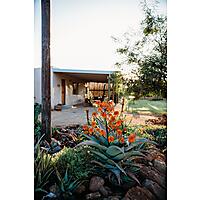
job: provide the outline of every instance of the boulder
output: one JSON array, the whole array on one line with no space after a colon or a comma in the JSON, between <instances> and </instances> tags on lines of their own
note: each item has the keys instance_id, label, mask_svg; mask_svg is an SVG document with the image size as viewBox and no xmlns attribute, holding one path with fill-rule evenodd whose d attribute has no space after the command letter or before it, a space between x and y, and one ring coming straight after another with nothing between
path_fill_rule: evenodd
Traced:
<instances>
[{"instance_id":1,"label":"boulder","mask_svg":"<svg viewBox=\"0 0 200 200\"><path fill-rule=\"evenodd\" d=\"M164 200L168 199L166 197L166 190L161 187L155 182L151 180L147 179L146 179L143 184L144 188L145 187L150 191L160 200Z\"/></svg>"},{"instance_id":2,"label":"boulder","mask_svg":"<svg viewBox=\"0 0 200 200\"><path fill-rule=\"evenodd\" d=\"M89 186L89 190L92 192L100 191L98 190L103 186L105 182L104 179L98 176L93 176L90 181Z\"/></svg>"},{"instance_id":3,"label":"boulder","mask_svg":"<svg viewBox=\"0 0 200 200\"><path fill-rule=\"evenodd\" d=\"M128 200L156 200L156 197L147 189L146 188L137 186L138 187L134 187L129 190L128 191L125 196L124 199L125 200L125 199Z\"/></svg>"},{"instance_id":4,"label":"boulder","mask_svg":"<svg viewBox=\"0 0 200 200\"><path fill-rule=\"evenodd\" d=\"M75 191L76 194L81 194L85 192L86 191L86 187L83 185L81 185L77 187Z\"/></svg>"},{"instance_id":5,"label":"boulder","mask_svg":"<svg viewBox=\"0 0 200 200\"><path fill-rule=\"evenodd\" d=\"M107 197L109 194L105 187L103 185L99 190L101 194L105 197Z\"/></svg>"},{"instance_id":6,"label":"boulder","mask_svg":"<svg viewBox=\"0 0 200 200\"><path fill-rule=\"evenodd\" d=\"M109 199L111 200L120 200L120 198L115 196L114 196Z\"/></svg>"},{"instance_id":7,"label":"boulder","mask_svg":"<svg viewBox=\"0 0 200 200\"><path fill-rule=\"evenodd\" d=\"M147 166L149 167L145 166L143 166L140 168L140 172L139 172L143 179L144 181L144 179L148 179L153 181L155 182L164 188L166 188L166 177L162 175L153 167Z\"/></svg>"},{"instance_id":8,"label":"boulder","mask_svg":"<svg viewBox=\"0 0 200 200\"><path fill-rule=\"evenodd\" d=\"M165 162L155 159L153 163L154 163L154 167L160 172L164 174L166 174L166 166Z\"/></svg>"},{"instance_id":9,"label":"boulder","mask_svg":"<svg viewBox=\"0 0 200 200\"><path fill-rule=\"evenodd\" d=\"M166 159L164 154L162 154L158 148L155 147L150 149L147 151L147 154L146 159L151 162L156 159L162 161L166 162L165 161Z\"/></svg>"},{"instance_id":10,"label":"boulder","mask_svg":"<svg viewBox=\"0 0 200 200\"><path fill-rule=\"evenodd\" d=\"M86 200L90 200L97 199L101 197L101 194L98 192L94 192L96 193L91 193L86 195Z\"/></svg>"}]
</instances>

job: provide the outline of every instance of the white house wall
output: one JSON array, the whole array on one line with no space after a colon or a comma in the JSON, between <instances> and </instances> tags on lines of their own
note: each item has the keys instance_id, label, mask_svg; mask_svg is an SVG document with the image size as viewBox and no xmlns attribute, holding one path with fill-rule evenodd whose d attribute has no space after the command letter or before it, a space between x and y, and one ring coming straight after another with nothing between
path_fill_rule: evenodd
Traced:
<instances>
[{"instance_id":1,"label":"white house wall","mask_svg":"<svg viewBox=\"0 0 200 200\"><path fill-rule=\"evenodd\" d=\"M40 103L41 105L41 68L35 68L34 71L34 102L36 103Z\"/></svg>"},{"instance_id":2,"label":"white house wall","mask_svg":"<svg viewBox=\"0 0 200 200\"><path fill-rule=\"evenodd\" d=\"M75 104L84 102L85 92L85 87L83 83L80 83L78 89L78 95L73 95L73 89L72 82L75 81L79 82L78 81L77 79L73 79L65 74L55 73L53 73L53 105L61 104L62 100L61 99L61 92L62 88L61 81L63 79L65 79L66 95L65 100L66 105L70 105L70 106Z\"/></svg>"}]
</instances>

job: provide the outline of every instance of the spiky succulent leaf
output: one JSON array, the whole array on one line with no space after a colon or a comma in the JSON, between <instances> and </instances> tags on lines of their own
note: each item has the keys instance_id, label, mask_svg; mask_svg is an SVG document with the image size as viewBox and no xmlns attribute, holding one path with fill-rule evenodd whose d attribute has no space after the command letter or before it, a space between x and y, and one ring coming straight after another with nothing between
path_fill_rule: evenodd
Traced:
<instances>
[{"instance_id":1,"label":"spiky succulent leaf","mask_svg":"<svg viewBox=\"0 0 200 200\"><path fill-rule=\"evenodd\" d=\"M137 140L133 143L132 143L127 147L125 147L125 152L129 151L134 148L142 144L146 143L150 143L154 144L156 143L145 138L141 138L139 139L135 139Z\"/></svg>"},{"instance_id":2,"label":"spiky succulent leaf","mask_svg":"<svg viewBox=\"0 0 200 200\"><path fill-rule=\"evenodd\" d=\"M128 159L133 156L140 156L145 157L145 155L139 151L128 151L130 152L126 152L124 158L124 160Z\"/></svg>"},{"instance_id":3,"label":"spiky succulent leaf","mask_svg":"<svg viewBox=\"0 0 200 200\"><path fill-rule=\"evenodd\" d=\"M109 158L105 155L101 153L94 150L91 150L92 153L96 155L101 159L103 159L103 161L107 161Z\"/></svg>"},{"instance_id":4,"label":"spiky succulent leaf","mask_svg":"<svg viewBox=\"0 0 200 200\"><path fill-rule=\"evenodd\" d=\"M123 149L115 145L111 145L110 148L109 146L106 152L106 154L107 154L112 157L114 157L122 153L123 155L124 153Z\"/></svg>"},{"instance_id":5,"label":"spiky succulent leaf","mask_svg":"<svg viewBox=\"0 0 200 200\"><path fill-rule=\"evenodd\" d=\"M104 146L99 144L100 143L98 143L94 141L90 140L91 141L85 141L78 144L77 147L80 146L88 145L89 146L95 147L102 151L107 151L107 147Z\"/></svg>"},{"instance_id":6,"label":"spiky succulent leaf","mask_svg":"<svg viewBox=\"0 0 200 200\"><path fill-rule=\"evenodd\" d=\"M121 153L122 154L119 154L111 159L115 160L113 161L120 161L124 159L125 154Z\"/></svg>"},{"instance_id":7,"label":"spiky succulent leaf","mask_svg":"<svg viewBox=\"0 0 200 200\"><path fill-rule=\"evenodd\" d=\"M141 184L140 182L135 175L130 171L126 171L127 175L137 182L140 186Z\"/></svg>"},{"instance_id":8,"label":"spiky succulent leaf","mask_svg":"<svg viewBox=\"0 0 200 200\"><path fill-rule=\"evenodd\" d=\"M106 131L106 128L102 121L98 118L96 118L97 123L100 129L101 129L105 131Z\"/></svg>"},{"instance_id":9,"label":"spiky succulent leaf","mask_svg":"<svg viewBox=\"0 0 200 200\"><path fill-rule=\"evenodd\" d=\"M120 171L119 169L113 168L114 169L110 169L110 170L116 177L119 184L120 185L121 184L121 180Z\"/></svg>"},{"instance_id":10,"label":"spiky succulent leaf","mask_svg":"<svg viewBox=\"0 0 200 200\"><path fill-rule=\"evenodd\" d=\"M93 136L90 136L83 133L80 133L88 139L96 142L99 143L99 140Z\"/></svg>"}]
</instances>

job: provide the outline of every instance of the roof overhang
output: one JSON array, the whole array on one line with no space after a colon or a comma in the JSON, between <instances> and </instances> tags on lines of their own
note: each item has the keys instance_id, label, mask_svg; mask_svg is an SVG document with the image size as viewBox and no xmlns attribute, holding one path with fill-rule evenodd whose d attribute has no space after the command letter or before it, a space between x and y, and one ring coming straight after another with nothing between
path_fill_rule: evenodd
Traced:
<instances>
[{"instance_id":1,"label":"roof overhang","mask_svg":"<svg viewBox=\"0 0 200 200\"><path fill-rule=\"evenodd\" d=\"M73 78L78 79L83 82L107 82L108 80L108 76L116 71L114 70L108 70L110 71L102 70L92 70L74 69L68 69L52 68L52 70L54 73L65 74Z\"/></svg>"}]
</instances>

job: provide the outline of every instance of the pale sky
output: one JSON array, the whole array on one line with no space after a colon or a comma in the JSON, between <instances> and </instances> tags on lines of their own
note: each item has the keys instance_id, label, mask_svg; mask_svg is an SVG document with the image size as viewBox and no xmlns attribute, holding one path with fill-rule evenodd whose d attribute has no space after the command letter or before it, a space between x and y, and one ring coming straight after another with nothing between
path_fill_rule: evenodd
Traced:
<instances>
[{"instance_id":1,"label":"pale sky","mask_svg":"<svg viewBox=\"0 0 200 200\"><path fill-rule=\"evenodd\" d=\"M118 58L115 52L117 46L110 36L119 36L131 28L138 29L143 15L140 3L142 0L52 0L51 3L51 66L60 68L93 69L100 69L105 70L112 69ZM40 14L41 16L40 8L41 0L35 0L35 24L34 22L35 30L35 67L41 67L41 21ZM158 9L160 13L166 14L166 0L161 0Z\"/></svg>"}]
</instances>

